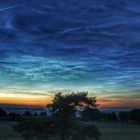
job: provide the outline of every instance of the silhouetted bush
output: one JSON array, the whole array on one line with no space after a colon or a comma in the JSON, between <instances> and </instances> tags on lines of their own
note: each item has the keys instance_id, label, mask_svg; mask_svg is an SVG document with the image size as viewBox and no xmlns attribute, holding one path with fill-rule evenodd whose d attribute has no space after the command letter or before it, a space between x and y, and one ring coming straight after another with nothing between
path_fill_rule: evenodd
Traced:
<instances>
[{"instance_id":1,"label":"silhouetted bush","mask_svg":"<svg viewBox=\"0 0 140 140\"><path fill-rule=\"evenodd\" d=\"M89 138L93 140L99 140L99 136L101 135L97 128L93 125L81 125L76 133L73 138L73 140L86 140L86 138Z\"/></svg>"}]
</instances>

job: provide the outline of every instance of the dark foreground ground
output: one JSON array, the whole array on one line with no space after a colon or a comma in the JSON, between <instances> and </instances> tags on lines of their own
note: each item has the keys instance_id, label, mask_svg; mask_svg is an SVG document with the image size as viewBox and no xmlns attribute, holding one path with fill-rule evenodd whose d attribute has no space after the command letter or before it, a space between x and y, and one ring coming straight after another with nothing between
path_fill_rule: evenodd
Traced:
<instances>
[{"instance_id":1,"label":"dark foreground ground","mask_svg":"<svg viewBox=\"0 0 140 140\"><path fill-rule=\"evenodd\" d=\"M140 140L140 126L136 125L128 124L117 123L113 122L115 123L107 122L95 122L95 125L98 127L102 134L101 139L102 140ZM6 122L7 121L3 122L0 122L0 140L23 140L20 136L20 135L13 131L12 130L12 125L15 123L11 122ZM94 122L90 122L88 123L92 123Z\"/></svg>"}]
</instances>

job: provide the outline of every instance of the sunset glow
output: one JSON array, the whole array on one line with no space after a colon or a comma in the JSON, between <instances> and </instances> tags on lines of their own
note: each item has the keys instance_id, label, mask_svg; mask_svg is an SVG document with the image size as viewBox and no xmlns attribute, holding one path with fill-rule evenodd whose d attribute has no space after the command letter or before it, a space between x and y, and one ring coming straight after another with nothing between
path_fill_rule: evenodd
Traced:
<instances>
[{"instance_id":1,"label":"sunset glow","mask_svg":"<svg viewBox=\"0 0 140 140\"><path fill-rule=\"evenodd\" d=\"M110 5L105 3L105 1L96 2L92 1L84 0L79 3L64 1L62 6L59 1L51 2L37 0L25 1L23 3L19 1L13 1L13 2L5 0L0 3L0 105L17 105L45 107L52 99L56 93L61 92L65 94L75 92L88 91L89 96L96 96L101 108L131 108L135 107L140 108L140 42L139 38L140 34L139 28L140 24L140 19L138 16L134 16L133 13L139 14L139 8L133 8L132 2L124 3L124 8L116 7L116 4L113 5L113 0ZM129 13L128 17L124 12ZM129 9L125 8L129 5ZM114 7L110 8L112 4Z\"/></svg>"}]
</instances>

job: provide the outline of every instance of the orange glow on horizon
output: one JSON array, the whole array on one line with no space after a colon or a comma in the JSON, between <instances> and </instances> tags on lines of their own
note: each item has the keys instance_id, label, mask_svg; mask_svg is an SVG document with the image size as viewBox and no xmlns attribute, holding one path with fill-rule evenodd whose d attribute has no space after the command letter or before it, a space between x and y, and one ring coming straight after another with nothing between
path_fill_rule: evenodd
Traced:
<instances>
[{"instance_id":1,"label":"orange glow on horizon","mask_svg":"<svg viewBox=\"0 0 140 140\"><path fill-rule=\"evenodd\" d=\"M50 105L51 101L43 100L45 101L41 100L43 101L38 100L34 101L35 100L31 101L33 100L0 100L0 104L7 105L13 105L22 106L37 107L46 107L49 103Z\"/></svg>"},{"instance_id":2,"label":"orange glow on horizon","mask_svg":"<svg viewBox=\"0 0 140 140\"><path fill-rule=\"evenodd\" d=\"M99 99L98 101L97 99L97 104L99 104L100 108L140 108L140 99L133 99L129 100L115 99L109 100Z\"/></svg>"},{"instance_id":3,"label":"orange glow on horizon","mask_svg":"<svg viewBox=\"0 0 140 140\"><path fill-rule=\"evenodd\" d=\"M31 95L26 95L22 96L24 95L19 95L18 97L12 96L14 95L7 97L7 96L5 97L1 95L0 98L0 104L5 105L13 105L22 106L26 106L41 107L45 107L46 105L51 103L52 102L51 98L47 97L48 98L38 95L33 96Z\"/></svg>"},{"instance_id":4,"label":"orange glow on horizon","mask_svg":"<svg viewBox=\"0 0 140 140\"><path fill-rule=\"evenodd\" d=\"M0 104L5 105L14 105L21 106L38 107L46 107L47 105L52 103L52 98L50 97L45 98L45 97L37 95L33 96L29 95L28 96L16 97L12 96L10 97L6 97L0 96ZM97 100L97 104L99 104L99 107L102 108L131 108L138 107L139 109L140 105L140 99L134 100L133 99L129 100L115 99L110 99L108 100L100 98L98 99Z\"/></svg>"}]
</instances>

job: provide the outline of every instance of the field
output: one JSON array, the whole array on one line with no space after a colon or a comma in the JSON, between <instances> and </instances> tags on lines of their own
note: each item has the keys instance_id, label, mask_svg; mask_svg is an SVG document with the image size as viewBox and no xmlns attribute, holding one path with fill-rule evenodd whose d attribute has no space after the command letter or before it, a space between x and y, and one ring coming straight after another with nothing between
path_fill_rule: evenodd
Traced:
<instances>
[{"instance_id":1,"label":"field","mask_svg":"<svg viewBox=\"0 0 140 140\"><path fill-rule=\"evenodd\" d=\"M104 122L95 122L95 125L98 127L102 134L101 139L102 140L140 140L140 126L136 125L128 124L115 123L107 122L102 123ZM20 135L13 131L12 132L12 128L11 126L15 123L11 122L0 122L0 140L23 140L20 136ZM88 123L92 123L94 122L90 122Z\"/></svg>"},{"instance_id":2,"label":"field","mask_svg":"<svg viewBox=\"0 0 140 140\"><path fill-rule=\"evenodd\" d=\"M140 140L140 126L136 125L129 124L115 123L105 122L107 123L95 123L95 124L101 132L102 134L101 140Z\"/></svg>"}]
</instances>

